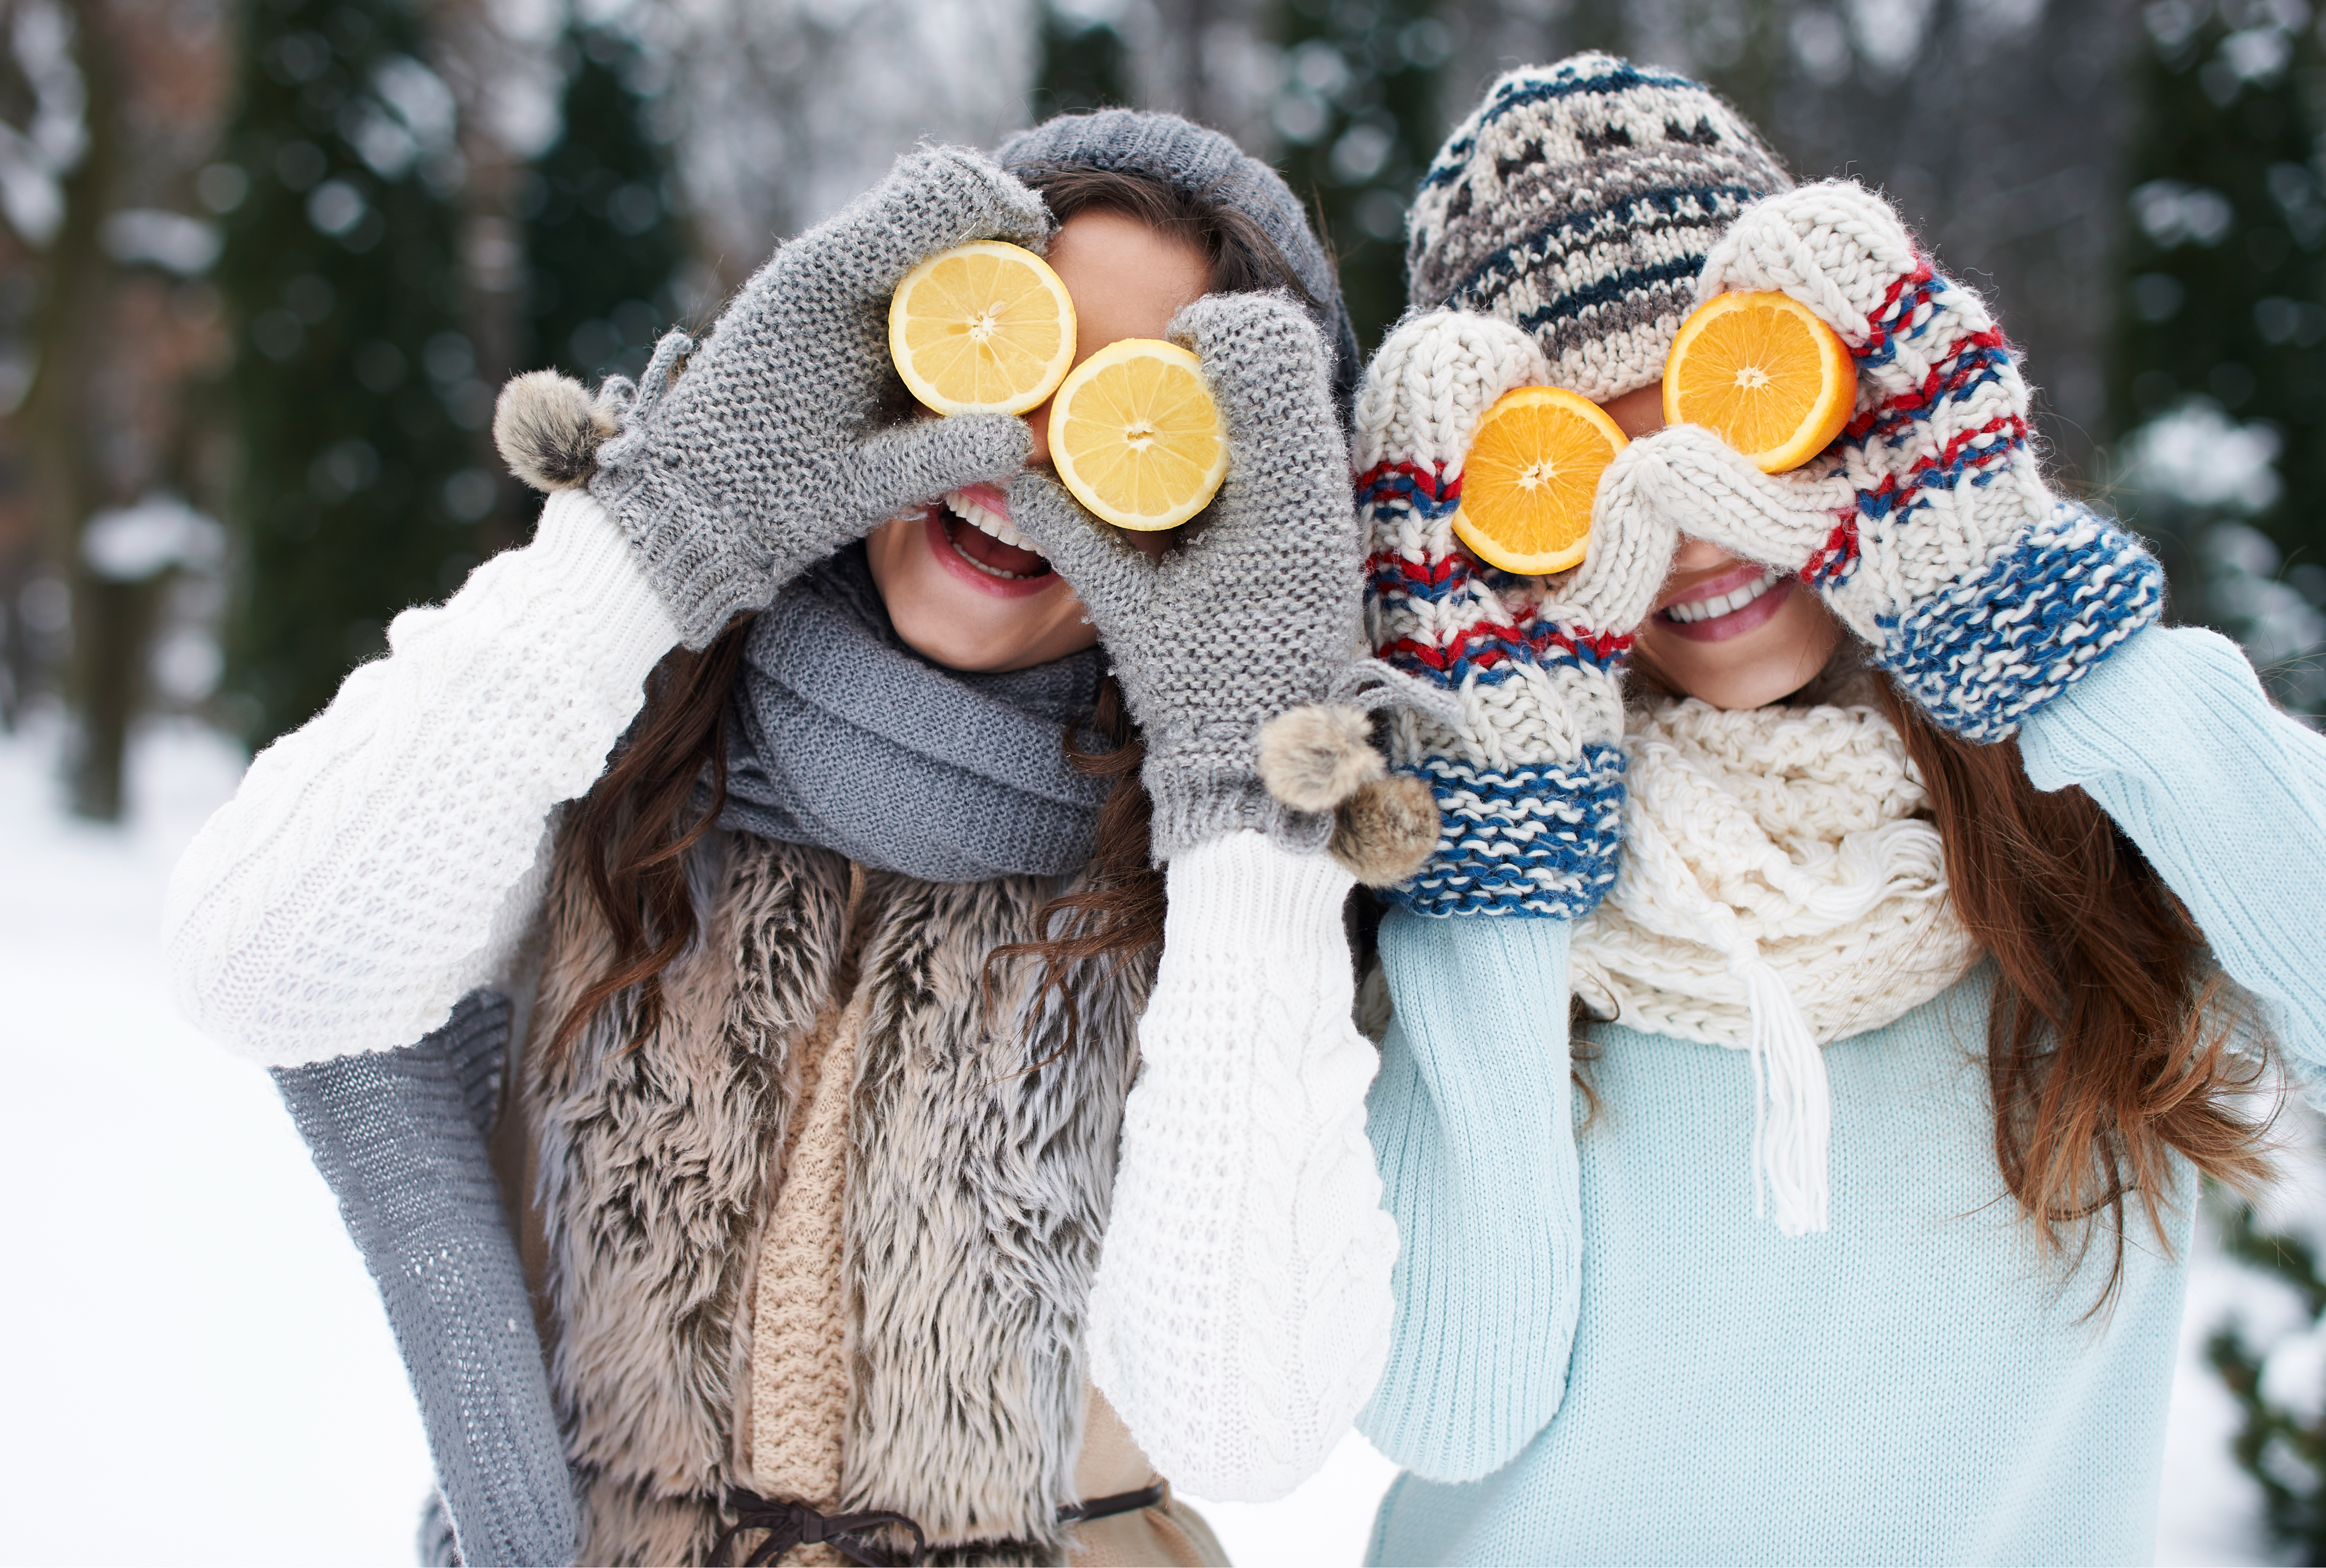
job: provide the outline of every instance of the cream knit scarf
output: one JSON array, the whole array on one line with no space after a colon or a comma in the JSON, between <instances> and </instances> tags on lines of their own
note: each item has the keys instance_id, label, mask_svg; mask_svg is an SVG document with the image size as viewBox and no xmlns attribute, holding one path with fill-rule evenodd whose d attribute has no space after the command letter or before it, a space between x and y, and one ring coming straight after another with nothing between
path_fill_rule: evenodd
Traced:
<instances>
[{"instance_id":1,"label":"cream knit scarf","mask_svg":"<svg viewBox=\"0 0 2326 1568\"><path fill-rule=\"evenodd\" d=\"M1955 983L1977 954L1948 899L1944 858L1921 783L1894 728L1874 705L1720 710L1691 699L1631 714L1624 852L1613 891L1573 933L1572 988L1594 1012L1645 1033L1750 1052L1754 1088L1754 1203L1760 1214L1764 1182L1776 1224L1789 1237L1827 1229L1831 1104L1820 1046L1890 1023Z\"/></svg>"}]
</instances>

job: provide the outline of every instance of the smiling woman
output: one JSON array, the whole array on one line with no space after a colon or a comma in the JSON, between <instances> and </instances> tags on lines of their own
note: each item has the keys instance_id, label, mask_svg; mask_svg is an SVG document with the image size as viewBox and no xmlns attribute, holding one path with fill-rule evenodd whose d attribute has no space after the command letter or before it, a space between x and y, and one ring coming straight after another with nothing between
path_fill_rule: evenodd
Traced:
<instances>
[{"instance_id":1,"label":"smiling woman","mask_svg":"<svg viewBox=\"0 0 2326 1568\"><path fill-rule=\"evenodd\" d=\"M781 246L701 344L669 334L637 385L522 376L503 392L495 435L519 475L551 492L535 541L483 564L446 605L409 611L319 719L266 752L181 864L171 929L182 998L209 1029L273 1066L380 1280L434 1436L450 1552L469 1562L726 1562L827 1541L855 1561L1218 1562L1217 1544L1158 1472L1210 1497L1275 1496L1321 1462L1362 1402L1382 1356L1393 1240L1360 1131L1374 1054L1350 1025L1353 979L1330 817L1277 806L1259 780L1261 727L1363 684L1359 553L1340 407L1355 374L1354 342L1326 256L1281 179L1220 136L1169 116L1113 112L1051 122L985 155L924 148L842 214ZM1228 478L1199 531L1123 541L1047 476L1047 412L915 413L876 323L904 277L943 251L984 238L1045 251L1076 307L1078 359L1125 337L1182 335L1228 430ZM1285 1334L1306 1350L1254 1364L1248 1348Z\"/></svg>"},{"instance_id":2,"label":"smiling woman","mask_svg":"<svg viewBox=\"0 0 2326 1568\"><path fill-rule=\"evenodd\" d=\"M1020 671L1093 646L1098 634L1072 589L1010 524L1007 496L994 484L978 484L958 489L876 530L867 543L872 575L898 636L916 651L951 668L980 672ZM1074 302L1078 331L1073 364L1124 338L1162 338L1178 311L1212 289L1211 264L1202 242L1181 226L1159 227L1122 209L1155 198L1141 181L1121 175L1111 207L1098 183L1085 175L1076 185L1086 204L1063 220L1046 254ZM1028 462L1048 465L1048 400L1026 416L1035 436ZM1142 550L1159 554L1170 535L1124 533Z\"/></svg>"}]
</instances>

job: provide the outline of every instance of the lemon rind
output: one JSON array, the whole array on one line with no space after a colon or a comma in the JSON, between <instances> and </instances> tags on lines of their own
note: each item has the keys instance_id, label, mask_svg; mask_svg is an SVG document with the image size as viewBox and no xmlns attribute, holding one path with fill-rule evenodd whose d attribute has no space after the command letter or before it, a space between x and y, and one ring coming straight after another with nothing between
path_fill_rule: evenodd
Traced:
<instances>
[{"instance_id":1,"label":"lemon rind","mask_svg":"<svg viewBox=\"0 0 2326 1568\"><path fill-rule=\"evenodd\" d=\"M1061 484L1094 516L1114 526L1136 532L1158 532L1180 526L1208 506L1224 480L1228 466L1228 443L1225 422L1201 376L1200 360L1192 351L1161 339L1125 339L1106 346L1073 368L1057 389L1050 413L1051 461ZM1149 514L1130 512L1107 502L1077 469L1071 452L1057 439L1069 418L1074 398L1108 367L1141 357L1160 358L1188 370L1210 407L1218 429L1215 455L1192 498L1163 512Z\"/></svg>"},{"instance_id":2,"label":"lemon rind","mask_svg":"<svg viewBox=\"0 0 2326 1568\"><path fill-rule=\"evenodd\" d=\"M904 275L892 293L888 321L889 345L892 362L908 391L924 405L942 414L974 413L1027 413L1052 396L1072 367L1077 339L1077 320L1073 302L1061 279L1041 256L1024 247L1000 241L978 240L955 246L925 259ZM914 289L939 265L964 255L995 255L1027 266L1060 308L1062 331L1060 345L1045 366L1039 381L1003 400L991 403L945 398L926 377L916 371L906 339L906 304Z\"/></svg>"}]
</instances>

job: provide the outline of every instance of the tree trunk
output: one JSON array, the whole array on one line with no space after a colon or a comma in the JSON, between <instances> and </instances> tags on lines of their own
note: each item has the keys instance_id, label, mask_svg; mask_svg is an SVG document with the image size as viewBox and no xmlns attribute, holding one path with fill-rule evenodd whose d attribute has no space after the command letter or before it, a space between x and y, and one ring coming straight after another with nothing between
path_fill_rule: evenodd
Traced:
<instances>
[{"instance_id":1,"label":"tree trunk","mask_svg":"<svg viewBox=\"0 0 2326 1568\"><path fill-rule=\"evenodd\" d=\"M152 596L120 591L91 571L79 548L88 520L108 499L98 443L107 425L93 401L98 364L108 348L113 267L98 239L119 156L123 72L109 29L114 20L106 5L91 3L77 6L76 51L85 87L88 137L83 159L63 183L66 213L48 253L43 302L38 314L35 378L23 406L33 489L49 553L65 569L71 589L71 646L65 693L75 732L68 765L70 805L76 813L101 821L117 821L122 808L121 768L128 723L139 690Z\"/></svg>"}]
</instances>

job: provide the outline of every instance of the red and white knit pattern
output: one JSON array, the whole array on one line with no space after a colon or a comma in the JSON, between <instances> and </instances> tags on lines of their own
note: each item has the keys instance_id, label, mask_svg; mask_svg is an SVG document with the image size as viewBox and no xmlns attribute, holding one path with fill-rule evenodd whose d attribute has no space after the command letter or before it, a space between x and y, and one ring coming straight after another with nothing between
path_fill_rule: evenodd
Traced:
<instances>
[{"instance_id":1,"label":"red and white knit pattern","mask_svg":"<svg viewBox=\"0 0 2326 1568\"><path fill-rule=\"evenodd\" d=\"M2161 610L2162 572L2136 543L2084 507L2052 496L2028 439L2030 394L2009 347L1980 298L1934 270L1884 199L1850 181L1830 181L1764 198L1747 209L1709 254L1698 289L1702 299L1727 290L1779 290L1805 303L1842 335L1860 371L1858 410L1836 449L1852 496L1819 544L1803 556L1789 529L1745 553L1801 572L1939 722L1978 740L1996 740ZM1834 469L1825 465L1773 481L1799 513L1830 504L1800 487L1829 482Z\"/></svg>"},{"instance_id":2,"label":"red and white knit pattern","mask_svg":"<svg viewBox=\"0 0 2326 1568\"><path fill-rule=\"evenodd\" d=\"M1618 528L1595 533L1585 563L1554 588L1482 568L1458 546L1452 531L1467 449L1482 414L1507 390L1549 381L1550 370L1532 336L1495 318L1441 311L1404 323L1377 353L1360 396L1356 422L1360 504L1367 531L1368 632L1376 653L1393 664L1454 693L1463 715L1458 726L1405 711L1391 723L1391 765L1423 776L1437 797L1444 830L1433 859L1392 896L1425 913L1489 912L1575 915L1590 907L1612 879L1621 805L1621 662L1670 558Z\"/></svg>"}]
</instances>

